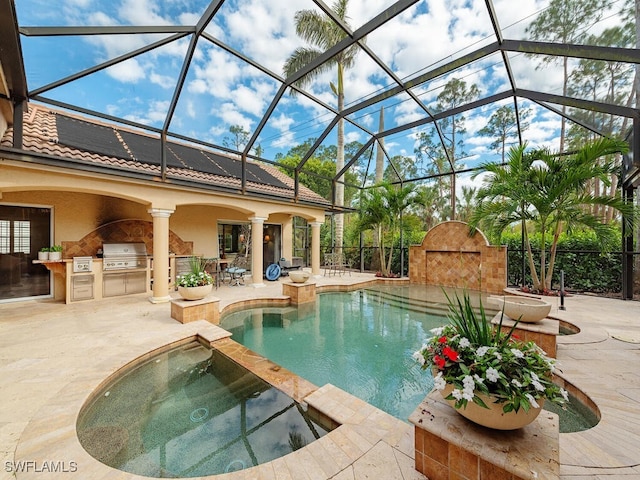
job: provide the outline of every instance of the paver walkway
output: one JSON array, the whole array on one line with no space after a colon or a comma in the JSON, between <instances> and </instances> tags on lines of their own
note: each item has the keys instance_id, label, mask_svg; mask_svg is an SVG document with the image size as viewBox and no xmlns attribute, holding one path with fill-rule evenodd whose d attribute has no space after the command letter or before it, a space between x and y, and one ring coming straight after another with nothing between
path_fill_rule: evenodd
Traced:
<instances>
[{"instance_id":1,"label":"paver walkway","mask_svg":"<svg viewBox=\"0 0 640 480\"><path fill-rule=\"evenodd\" d=\"M16 478L10 470L16 460L31 460L41 467L43 461L76 461L80 478L111 478L140 480L144 478L110 469L89 457L83 450L65 449L75 438L75 419L80 406L100 380L124 364L154 347L200 332L215 337L220 332L204 322L182 325L171 319L169 304L150 304L142 295L70 305L46 301L0 304L0 480ZM586 432L560 435L561 451L561 472L563 480L628 480L640 478L640 303L583 296L566 298L566 311L558 310L556 298L552 315L574 323L583 330L580 334L563 337L559 340L558 357L565 377L589 395L600 408L602 419L596 427ZM286 457L261 468L233 474L233 479L312 478L403 480L424 478L413 469L413 428L329 385L317 391L318 400L332 407L349 426L315 449L290 458ZM265 288L223 287L213 294L221 298L221 309L241 299L278 298L282 292L280 282L268 282ZM373 280L371 275L355 275L313 279L319 284L350 284ZM69 478L69 473L30 473L17 473L17 479Z\"/></svg>"}]
</instances>

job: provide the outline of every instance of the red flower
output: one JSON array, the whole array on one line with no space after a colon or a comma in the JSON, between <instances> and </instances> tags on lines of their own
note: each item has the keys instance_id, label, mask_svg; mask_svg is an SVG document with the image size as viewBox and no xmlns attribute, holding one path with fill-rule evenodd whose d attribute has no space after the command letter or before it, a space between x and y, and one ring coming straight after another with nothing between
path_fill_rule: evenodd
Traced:
<instances>
[{"instance_id":1,"label":"red flower","mask_svg":"<svg viewBox=\"0 0 640 480\"><path fill-rule=\"evenodd\" d=\"M445 359L437 355L435 355L433 359L434 362L439 369L443 369L445 365L446 362Z\"/></svg>"},{"instance_id":2,"label":"red flower","mask_svg":"<svg viewBox=\"0 0 640 480\"><path fill-rule=\"evenodd\" d=\"M447 341L447 337L445 336L443 336L439 338L438 342L442 344L442 343L446 343Z\"/></svg>"},{"instance_id":3,"label":"red flower","mask_svg":"<svg viewBox=\"0 0 640 480\"><path fill-rule=\"evenodd\" d=\"M454 350L447 346L443 350L443 354L452 361L457 361L458 359L458 353Z\"/></svg>"}]
</instances>

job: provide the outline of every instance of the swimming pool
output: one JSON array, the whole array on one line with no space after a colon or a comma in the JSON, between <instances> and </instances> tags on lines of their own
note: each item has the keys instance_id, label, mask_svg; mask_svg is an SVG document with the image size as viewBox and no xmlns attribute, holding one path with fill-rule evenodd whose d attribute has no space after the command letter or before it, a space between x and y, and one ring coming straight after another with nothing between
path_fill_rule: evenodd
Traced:
<instances>
[{"instance_id":1,"label":"swimming pool","mask_svg":"<svg viewBox=\"0 0 640 480\"><path fill-rule=\"evenodd\" d=\"M81 411L77 425L78 438L85 449L98 460L117 469L141 475L159 477L194 477L232 472L270 461L298 449L327 433L327 429L312 420L300 404L219 352L194 341L153 356L143 363L115 374L113 379L97 392Z\"/></svg>"},{"instance_id":2,"label":"swimming pool","mask_svg":"<svg viewBox=\"0 0 640 480\"><path fill-rule=\"evenodd\" d=\"M446 322L447 302L442 289L411 285L401 286L384 286L345 293L324 293L319 295L317 302L294 307L275 308L254 308L225 315L220 325L232 333L232 339L277 363L319 386L330 383L405 421L432 387L432 376L421 368L411 356L430 335L429 330ZM477 302L479 294L471 292Z\"/></svg>"}]
</instances>

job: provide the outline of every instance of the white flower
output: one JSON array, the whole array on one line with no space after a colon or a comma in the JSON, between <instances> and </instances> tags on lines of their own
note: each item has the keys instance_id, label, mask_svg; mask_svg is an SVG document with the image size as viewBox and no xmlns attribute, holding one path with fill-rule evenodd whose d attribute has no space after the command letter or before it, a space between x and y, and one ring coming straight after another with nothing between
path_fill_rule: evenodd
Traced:
<instances>
[{"instance_id":1,"label":"white flower","mask_svg":"<svg viewBox=\"0 0 640 480\"><path fill-rule=\"evenodd\" d=\"M545 389L545 387L537 380L532 380L532 384L537 391L539 391L543 392Z\"/></svg>"},{"instance_id":2,"label":"white flower","mask_svg":"<svg viewBox=\"0 0 640 480\"><path fill-rule=\"evenodd\" d=\"M539 382L539 378L537 374L534 372L530 372L530 375L533 381Z\"/></svg>"},{"instance_id":3,"label":"white flower","mask_svg":"<svg viewBox=\"0 0 640 480\"><path fill-rule=\"evenodd\" d=\"M426 361L421 351L417 351L413 353L412 357L418 362L422 365L424 365Z\"/></svg>"},{"instance_id":4,"label":"white flower","mask_svg":"<svg viewBox=\"0 0 640 480\"><path fill-rule=\"evenodd\" d=\"M560 389L560 392L565 401L569 401L568 392L564 389Z\"/></svg>"},{"instance_id":5,"label":"white flower","mask_svg":"<svg viewBox=\"0 0 640 480\"><path fill-rule=\"evenodd\" d=\"M465 390L466 389L471 388L471 389L475 388L475 382L472 376L465 376L462 382Z\"/></svg>"},{"instance_id":6,"label":"white flower","mask_svg":"<svg viewBox=\"0 0 640 480\"><path fill-rule=\"evenodd\" d=\"M528 393L524 394L533 408L540 408L540 406L532 395Z\"/></svg>"},{"instance_id":7,"label":"white flower","mask_svg":"<svg viewBox=\"0 0 640 480\"><path fill-rule=\"evenodd\" d=\"M515 348L512 348L511 351L513 355L517 358L522 358L524 357L524 353L520 350Z\"/></svg>"},{"instance_id":8,"label":"white flower","mask_svg":"<svg viewBox=\"0 0 640 480\"><path fill-rule=\"evenodd\" d=\"M484 346L480 346L476 351L476 356L479 357L483 357L487 352L489 348L490 347Z\"/></svg>"},{"instance_id":9,"label":"white flower","mask_svg":"<svg viewBox=\"0 0 640 480\"><path fill-rule=\"evenodd\" d=\"M463 397L463 393L462 391L458 389L454 389L451 393L453 397L457 400L461 400Z\"/></svg>"},{"instance_id":10,"label":"white flower","mask_svg":"<svg viewBox=\"0 0 640 480\"><path fill-rule=\"evenodd\" d=\"M462 398L463 398L468 401L472 401L474 397L474 396L473 390L471 391L470 392L465 389L464 391L463 389Z\"/></svg>"},{"instance_id":11,"label":"white flower","mask_svg":"<svg viewBox=\"0 0 640 480\"><path fill-rule=\"evenodd\" d=\"M519 388L523 387L522 386L522 385L517 379L513 379L512 378L511 383L514 385Z\"/></svg>"},{"instance_id":12,"label":"white flower","mask_svg":"<svg viewBox=\"0 0 640 480\"><path fill-rule=\"evenodd\" d=\"M499 378L499 374L497 370L493 367L489 367L486 372L486 378L491 382L497 382Z\"/></svg>"},{"instance_id":13,"label":"white flower","mask_svg":"<svg viewBox=\"0 0 640 480\"><path fill-rule=\"evenodd\" d=\"M440 326L442 327L436 327L430 330L430 334L431 333L435 336L440 336L442 333L444 329L444 327Z\"/></svg>"},{"instance_id":14,"label":"white flower","mask_svg":"<svg viewBox=\"0 0 640 480\"><path fill-rule=\"evenodd\" d=\"M470 341L465 337L462 337L459 343L459 347L462 348L469 348L471 345Z\"/></svg>"},{"instance_id":15,"label":"white flower","mask_svg":"<svg viewBox=\"0 0 640 480\"><path fill-rule=\"evenodd\" d=\"M477 383L482 384L484 383L484 379L478 375L476 374L474 374L474 377L473 377L476 382Z\"/></svg>"},{"instance_id":16,"label":"white flower","mask_svg":"<svg viewBox=\"0 0 640 480\"><path fill-rule=\"evenodd\" d=\"M496 352L498 351L494 352L494 355L498 360L502 360L502 355L498 352Z\"/></svg>"},{"instance_id":17,"label":"white flower","mask_svg":"<svg viewBox=\"0 0 640 480\"><path fill-rule=\"evenodd\" d=\"M443 377L442 372L439 372L435 378L434 379L434 389L439 391L444 389L446 386L446 382Z\"/></svg>"}]
</instances>

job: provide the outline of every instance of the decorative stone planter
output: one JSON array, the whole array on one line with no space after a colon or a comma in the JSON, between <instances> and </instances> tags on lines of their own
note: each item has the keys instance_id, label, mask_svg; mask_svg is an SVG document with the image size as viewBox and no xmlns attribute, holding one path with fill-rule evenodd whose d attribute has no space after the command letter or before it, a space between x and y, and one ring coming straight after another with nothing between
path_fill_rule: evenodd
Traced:
<instances>
[{"instance_id":1,"label":"decorative stone planter","mask_svg":"<svg viewBox=\"0 0 640 480\"><path fill-rule=\"evenodd\" d=\"M41 261L45 261L49 260L49 252L38 252L38 260Z\"/></svg>"},{"instance_id":2,"label":"decorative stone planter","mask_svg":"<svg viewBox=\"0 0 640 480\"><path fill-rule=\"evenodd\" d=\"M547 317L551 309L551 304L539 299L522 296L513 295L504 297L496 296L489 297L490 301L497 303L507 316L512 319L527 323L537 323Z\"/></svg>"},{"instance_id":3,"label":"decorative stone planter","mask_svg":"<svg viewBox=\"0 0 640 480\"><path fill-rule=\"evenodd\" d=\"M538 416L542 409L544 402L544 398L537 400L540 407L536 408L531 407L526 413L521 407L518 412L512 411L508 413L503 413L503 405L499 403L494 403L496 398L482 394L478 395L489 408L484 408L472 402L468 402L466 408L455 409L455 400L446 400L446 398L453 390L453 385L447 385L441 393L446 402L450 405L461 415L471 421L479 425L498 430L513 430L521 428L533 422Z\"/></svg>"},{"instance_id":4,"label":"decorative stone planter","mask_svg":"<svg viewBox=\"0 0 640 480\"><path fill-rule=\"evenodd\" d=\"M178 292L183 299L188 300L199 300L205 298L212 290L213 285L208 285L192 287L178 287Z\"/></svg>"},{"instance_id":5,"label":"decorative stone planter","mask_svg":"<svg viewBox=\"0 0 640 480\"><path fill-rule=\"evenodd\" d=\"M49 252L48 256L48 260L51 261L58 261L62 259L62 252Z\"/></svg>"},{"instance_id":6,"label":"decorative stone planter","mask_svg":"<svg viewBox=\"0 0 640 480\"><path fill-rule=\"evenodd\" d=\"M308 272L304 271L289 271L289 276L294 283L303 283L307 281L309 279L310 275Z\"/></svg>"}]
</instances>

